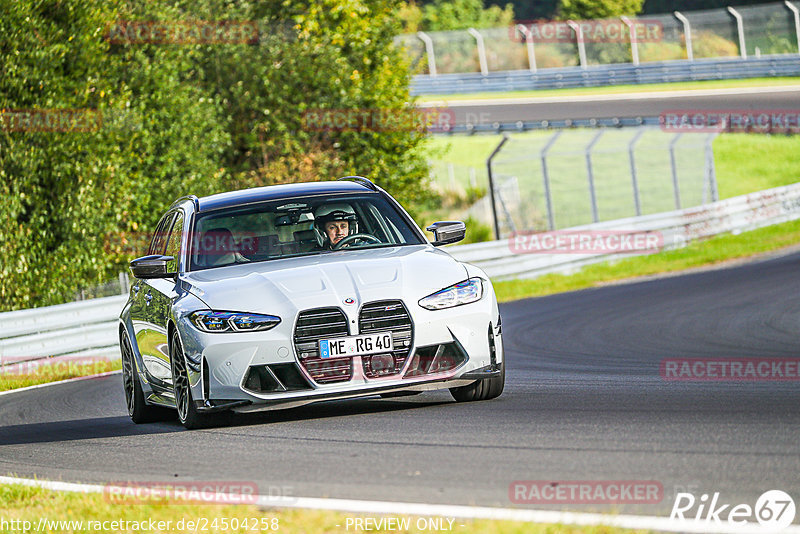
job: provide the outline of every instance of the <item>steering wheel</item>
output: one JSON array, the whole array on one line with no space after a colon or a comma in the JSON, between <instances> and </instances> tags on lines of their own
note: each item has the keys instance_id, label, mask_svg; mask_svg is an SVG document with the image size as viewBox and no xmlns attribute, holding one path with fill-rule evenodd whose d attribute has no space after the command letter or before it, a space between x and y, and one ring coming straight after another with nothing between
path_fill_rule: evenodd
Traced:
<instances>
[{"instance_id":1,"label":"steering wheel","mask_svg":"<svg viewBox=\"0 0 800 534\"><path fill-rule=\"evenodd\" d=\"M358 239L361 239L375 243L382 243L382 241L374 236L370 234L357 233L349 236L345 237L337 243L330 248L333 250L338 250L342 247Z\"/></svg>"}]
</instances>

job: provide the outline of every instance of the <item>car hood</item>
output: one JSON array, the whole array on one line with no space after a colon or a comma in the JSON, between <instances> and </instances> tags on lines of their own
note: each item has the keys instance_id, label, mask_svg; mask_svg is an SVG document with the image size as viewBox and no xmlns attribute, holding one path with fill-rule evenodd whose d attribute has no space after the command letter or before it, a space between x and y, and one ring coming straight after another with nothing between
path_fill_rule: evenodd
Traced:
<instances>
[{"instance_id":1,"label":"car hood","mask_svg":"<svg viewBox=\"0 0 800 534\"><path fill-rule=\"evenodd\" d=\"M309 256L235 265L187 273L181 277L184 283L189 285L188 290L203 300L211 309L272 314L282 316L304 309L333 306L357 311L362 303L388 299L402 299L408 303L415 303L421 298L467 278L466 268L446 253L427 245L411 245L407 246L333 252Z\"/></svg>"}]
</instances>

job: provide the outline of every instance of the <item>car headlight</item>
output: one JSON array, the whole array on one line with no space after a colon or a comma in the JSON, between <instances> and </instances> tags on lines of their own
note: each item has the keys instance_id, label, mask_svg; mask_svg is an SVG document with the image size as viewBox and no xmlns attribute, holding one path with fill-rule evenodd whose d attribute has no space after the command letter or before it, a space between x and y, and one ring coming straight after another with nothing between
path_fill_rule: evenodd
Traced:
<instances>
[{"instance_id":1,"label":"car headlight","mask_svg":"<svg viewBox=\"0 0 800 534\"><path fill-rule=\"evenodd\" d=\"M263 331L271 329L281 322L279 317L269 315L237 312L229 312L206 310L192 312L189 317L193 325L203 332L216 333L245 332Z\"/></svg>"},{"instance_id":2,"label":"car headlight","mask_svg":"<svg viewBox=\"0 0 800 534\"><path fill-rule=\"evenodd\" d=\"M424 308L431 310L443 309L458 306L475 302L481 299L483 294L483 285L480 278L472 278L458 283L423 298L419 301L419 305Z\"/></svg>"}]
</instances>

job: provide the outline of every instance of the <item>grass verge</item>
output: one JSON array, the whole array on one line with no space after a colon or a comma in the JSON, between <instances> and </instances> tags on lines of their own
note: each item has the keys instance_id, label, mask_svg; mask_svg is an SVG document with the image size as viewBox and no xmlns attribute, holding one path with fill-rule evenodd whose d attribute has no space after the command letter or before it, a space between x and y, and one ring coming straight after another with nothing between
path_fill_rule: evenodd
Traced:
<instances>
[{"instance_id":1,"label":"grass verge","mask_svg":"<svg viewBox=\"0 0 800 534\"><path fill-rule=\"evenodd\" d=\"M173 501L162 501L150 504L120 504L112 502L101 494L86 494L59 492L19 485L0 486L0 518L10 524L0 528L17 532L88 532L92 531L123 532L269 532L296 533L334 533L362 530L354 528L353 519L370 517L373 521L380 521L380 516L294 509L262 510L250 505L180 504ZM520 522L477 520L471 521L456 519L452 522L453 530L463 533L510 534L532 533L537 534L574 533L611 534L641 532L610 527L594 527L533 524ZM410 528L378 531L404 532L415 533L429 531L417 528L417 518L408 516ZM18 521L15 525L21 528L11 528L11 521ZM348 530L348 518L351 522Z\"/></svg>"},{"instance_id":2,"label":"grass verge","mask_svg":"<svg viewBox=\"0 0 800 534\"><path fill-rule=\"evenodd\" d=\"M599 87L573 88L542 90L534 90L503 92L488 92L466 93L439 95L422 95L417 98L417 102L431 102L469 100L478 99L490 99L495 100L536 97L562 97L589 95L600 95L673 91L686 90L706 90L728 88L774 87L787 86L800 84L800 77L787 77L783 78L758 78L734 80L717 80L636 85L622 85Z\"/></svg>"},{"instance_id":3,"label":"grass verge","mask_svg":"<svg viewBox=\"0 0 800 534\"><path fill-rule=\"evenodd\" d=\"M493 283L498 300L502 302L594 287L610 282L657 274L679 271L691 268L719 264L726 261L778 250L800 243L800 219L735 235L720 235L704 241L692 243L685 248L587 266L573 275L549 274L530 280L497 281Z\"/></svg>"},{"instance_id":4,"label":"grass verge","mask_svg":"<svg viewBox=\"0 0 800 534\"><path fill-rule=\"evenodd\" d=\"M0 371L0 391L4 391L79 377L92 375L121 369L121 360L110 361L106 360L100 360L90 363L77 363L45 365L39 366L29 372L22 374L12 373Z\"/></svg>"}]
</instances>

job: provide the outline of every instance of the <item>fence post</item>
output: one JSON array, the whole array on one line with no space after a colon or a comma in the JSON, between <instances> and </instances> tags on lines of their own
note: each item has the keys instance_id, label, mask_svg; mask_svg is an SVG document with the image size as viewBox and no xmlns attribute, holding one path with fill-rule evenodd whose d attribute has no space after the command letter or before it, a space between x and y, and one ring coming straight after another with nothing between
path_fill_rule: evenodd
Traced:
<instances>
[{"instance_id":1,"label":"fence post","mask_svg":"<svg viewBox=\"0 0 800 534\"><path fill-rule=\"evenodd\" d=\"M791 10L794 18L795 30L798 48L798 54L800 54L800 10L795 6L788 0L784 0L787 8Z\"/></svg>"},{"instance_id":2,"label":"fence post","mask_svg":"<svg viewBox=\"0 0 800 534\"><path fill-rule=\"evenodd\" d=\"M585 156L587 167L587 172L589 185L592 210L593 222L598 222L599 218L593 172L591 157L591 150L596 143L605 132L605 129L600 129L587 146L585 150Z\"/></svg>"},{"instance_id":3,"label":"fence post","mask_svg":"<svg viewBox=\"0 0 800 534\"><path fill-rule=\"evenodd\" d=\"M552 231L555 229L554 216L550 186L549 173L546 159L547 153L551 147L564 131L559 129L547 142L541 151L540 156L541 161L544 187L544 188L548 219L548 229Z\"/></svg>"},{"instance_id":4,"label":"fence post","mask_svg":"<svg viewBox=\"0 0 800 534\"><path fill-rule=\"evenodd\" d=\"M504 135L503 138L490 155L487 160L487 167L489 183L490 197L495 237L495 240L500 240L499 224L497 214L495 198L495 189L492 165L493 158L499 153L503 146L509 139L508 135Z\"/></svg>"},{"instance_id":5,"label":"fence post","mask_svg":"<svg viewBox=\"0 0 800 534\"><path fill-rule=\"evenodd\" d=\"M681 209L680 195L676 161L675 156L675 145L684 133L678 133L672 140L669 145L669 149L673 184L675 204L676 209Z\"/></svg>"},{"instance_id":6,"label":"fence post","mask_svg":"<svg viewBox=\"0 0 800 534\"><path fill-rule=\"evenodd\" d=\"M533 35L531 31L525 25L521 24L517 24L516 28L525 38L529 64L529 70L534 73L536 73L537 69L534 46Z\"/></svg>"},{"instance_id":7,"label":"fence post","mask_svg":"<svg viewBox=\"0 0 800 534\"><path fill-rule=\"evenodd\" d=\"M628 27L629 31L629 37L631 48L632 61L634 65L639 65L638 43L638 39L636 38L635 29L632 21L626 16L621 16L620 18L624 24Z\"/></svg>"},{"instance_id":8,"label":"fence post","mask_svg":"<svg viewBox=\"0 0 800 534\"><path fill-rule=\"evenodd\" d=\"M674 16L683 24L684 30L684 35L685 43L687 54L687 58L689 61L693 61L693 52L691 32L691 26L689 20L682 14L678 11L674 11Z\"/></svg>"},{"instance_id":9,"label":"fence post","mask_svg":"<svg viewBox=\"0 0 800 534\"><path fill-rule=\"evenodd\" d=\"M119 271L119 279L121 294L127 294L130 290L130 284L128 274L123 271Z\"/></svg>"},{"instance_id":10,"label":"fence post","mask_svg":"<svg viewBox=\"0 0 800 534\"><path fill-rule=\"evenodd\" d=\"M635 145L644 133L646 129L640 128L629 144L629 158L634 198L636 214L636 216L641 216L640 194L639 190L636 170L634 150Z\"/></svg>"},{"instance_id":11,"label":"fence post","mask_svg":"<svg viewBox=\"0 0 800 534\"><path fill-rule=\"evenodd\" d=\"M418 38L423 41L425 45L428 58L429 75L433 77L437 76L436 65L435 59L433 42L431 38L425 32L419 31L417 33Z\"/></svg>"},{"instance_id":12,"label":"fence post","mask_svg":"<svg viewBox=\"0 0 800 534\"><path fill-rule=\"evenodd\" d=\"M582 30L579 24L572 20L568 20L567 23L569 26L575 33L578 46L580 64L582 68L586 68L587 64L585 46Z\"/></svg>"},{"instance_id":13,"label":"fence post","mask_svg":"<svg viewBox=\"0 0 800 534\"><path fill-rule=\"evenodd\" d=\"M705 149L706 157L707 174L711 196L711 202L716 202L719 198L715 170L714 156L713 151L713 141L719 134L719 132L713 132L707 136Z\"/></svg>"},{"instance_id":14,"label":"fence post","mask_svg":"<svg viewBox=\"0 0 800 534\"><path fill-rule=\"evenodd\" d=\"M468 32L476 39L481 73L484 77L488 75L488 68L486 56L484 40L482 35L474 28L468 28Z\"/></svg>"},{"instance_id":15,"label":"fence post","mask_svg":"<svg viewBox=\"0 0 800 534\"><path fill-rule=\"evenodd\" d=\"M736 19L738 37L739 41L740 55L743 60L747 58L746 46L745 41L745 37L743 25L743 20L739 12L732 7L728 6L727 8L728 12Z\"/></svg>"}]
</instances>

